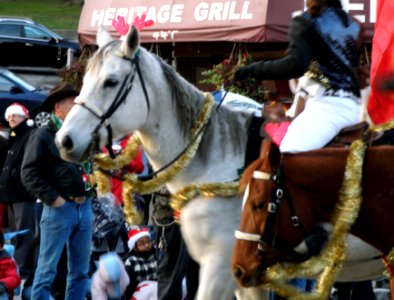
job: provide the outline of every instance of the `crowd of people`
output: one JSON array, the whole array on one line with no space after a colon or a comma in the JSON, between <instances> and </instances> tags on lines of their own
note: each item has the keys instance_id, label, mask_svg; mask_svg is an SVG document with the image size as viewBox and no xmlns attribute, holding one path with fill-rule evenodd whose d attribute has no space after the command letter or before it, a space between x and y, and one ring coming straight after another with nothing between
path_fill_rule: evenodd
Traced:
<instances>
[{"instance_id":1,"label":"crowd of people","mask_svg":"<svg viewBox=\"0 0 394 300\"><path fill-rule=\"evenodd\" d=\"M2 225L10 231L19 233L11 242L14 248L13 258L3 249L4 239L0 234L0 288L12 299L14 291L24 279L21 299L102 299L107 299L109 295L116 295L120 299L158 299L158 293L161 299L183 299L185 295L183 279L186 268L176 271L176 276L168 277L174 271L173 266L181 261L188 261L187 250L183 249L181 258L169 258L175 262L166 263L165 268L159 267L155 237L163 241L166 236L157 234L158 230L156 226L148 226L146 217L145 226L129 228L121 217L117 227L111 227L104 233L96 234L102 229L100 222L107 222L92 206L101 205L97 198L96 190L89 179L92 169L91 163L87 162L79 165L62 160L55 144L55 135L74 104L78 92L70 83L60 83L50 90L48 96L41 106L42 110L49 112L51 116L49 123L36 129L27 109L19 103L15 103L8 107L5 113L5 117L9 124L8 136L2 145L2 171L0 175L0 200L6 207L6 224ZM111 197L107 199L109 205L121 210L123 205L122 192L122 182L117 175L111 178ZM147 166L140 150L133 161L117 174L124 172L142 173ZM119 152L124 148L130 135L113 144L114 151ZM164 270L166 280L160 293L158 287L158 280L160 269ZM118 286L114 285L114 278L118 278L122 284ZM141 202L148 202L149 198L138 197ZM165 218L173 218L170 211ZM162 216L158 216L156 220L163 221ZM117 268L116 262L121 262L121 267ZM100 210L100 214L106 213L104 208ZM171 221L171 227L179 226ZM181 239L178 228L177 239Z\"/></svg>"}]
</instances>

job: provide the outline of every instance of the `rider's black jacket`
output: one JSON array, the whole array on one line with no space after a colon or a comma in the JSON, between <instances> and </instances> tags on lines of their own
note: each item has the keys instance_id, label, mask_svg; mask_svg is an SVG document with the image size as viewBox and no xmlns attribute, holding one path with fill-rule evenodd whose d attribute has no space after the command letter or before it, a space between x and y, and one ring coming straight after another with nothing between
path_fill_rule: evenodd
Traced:
<instances>
[{"instance_id":1,"label":"rider's black jacket","mask_svg":"<svg viewBox=\"0 0 394 300\"><path fill-rule=\"evenodd\" d=\"M267 61L256 62L241 68L236 72L235 79L240 80L250 77L262 80L269 79L273 80L278 79L288 79L301 77L309 68L312 61L316 61L319 69L328 80L330 88L334 90L344 90L349 91L359 96L360 93L359 88L358 69L362 37L361 25L353 19L341 9L329 7L325 9L320 16L312 16L307 12L292 19L292 21L289 32L289 45L286 56L280 59Z\"/></svg>"}]
</instances>

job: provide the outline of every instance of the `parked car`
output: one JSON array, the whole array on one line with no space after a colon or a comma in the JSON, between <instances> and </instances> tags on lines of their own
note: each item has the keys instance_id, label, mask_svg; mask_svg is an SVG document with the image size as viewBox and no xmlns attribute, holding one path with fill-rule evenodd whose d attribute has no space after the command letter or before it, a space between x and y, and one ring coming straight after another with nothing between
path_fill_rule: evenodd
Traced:
<instances>
[{"instance_id":1,"label":"parked car","mask_svg":"<svg viewBox=\"0 0 394 300\"><path fill-rule=\"evenodd\" d=\"M40 111L40 105L46 98L48 94L48 90L42 90L33 86L12 72L4 68L0 68L0 122L8 127L8 123L5 119L5 111L12 103L17 102L25 106L29 111L30 117L34 120L36 125L40 126L47 123L50 117L48 113Z\"/></svg>"},{"instance_id":2,"label":"parked car","mask_svg":"<svg viewBox=\"0 0 394 300\"><path fill-rule=\"evenodd\" d=\"M252 99L243 95L231 92L227 92L223 89L211 92L215 101L219 103L223 100L222 105L227 106L234 110L239 110L253 112L257 116L261 116L263 105Z\"/></svg>"},{"instance_id":3,"label":"parked car","mask_svg":"<svg viewBox=\"0 0 394 300\"><path fill-rule=\"evenodd\" d=\"M79 43L67 40L44 26L28 18L12 17L0 17L0 66L18 66L41 67L61 68L65 66L67 62L68 49L72 49L74 56L79 57L81 50Z\"/></svg>"}]
</instances>

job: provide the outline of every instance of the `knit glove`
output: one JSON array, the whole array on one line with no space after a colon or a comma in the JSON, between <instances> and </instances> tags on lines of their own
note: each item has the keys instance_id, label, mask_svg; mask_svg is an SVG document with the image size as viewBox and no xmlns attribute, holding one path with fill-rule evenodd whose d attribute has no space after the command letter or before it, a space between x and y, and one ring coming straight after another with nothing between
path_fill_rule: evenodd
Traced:
<instances>
[{"instance_id":1,"label":"knit glove","mask_svg":"<svg viewBox=\"0 0 394 300\"><path fill-rule=\"evenodd\" d=\"M236 72L234 78L235 81L239 81L244 80L250 77L250 70L249 66L242 66L244 67L240 67Z\"/></svg>"}]
</instances>

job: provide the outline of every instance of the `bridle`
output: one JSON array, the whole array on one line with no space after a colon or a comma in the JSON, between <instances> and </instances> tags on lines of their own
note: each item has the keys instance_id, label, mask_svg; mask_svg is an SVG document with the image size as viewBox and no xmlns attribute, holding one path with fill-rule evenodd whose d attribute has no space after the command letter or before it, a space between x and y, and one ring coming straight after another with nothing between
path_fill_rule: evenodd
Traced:
<instances>
[{"instance_id":1,"label":"bridle","mask_svg":"<svg viewBox=\"0 0 394 300\"><path fill-rule=\"evenodd\" d=\"M147 106L148 114L150 110L150 103L149 98L145 84L142 75L139 63L139 53L140 55L139 48L135 54L134 58L123 56L121 58L131 63L134 68L130 72L124 79L119 89L107 111L103 113L98 107L91 103L90 103L76 99L75 103L86 109L91 113L97 118L99 119L99 123L93 131L92 134L92 141L97 148L99 145L99 136L98 132L104 125L107 130L107 142L105 146L111 158L114 159L115 155L112 149L112 136L113 138L112 129L110 123L108 120L115 112L120 106L125 101L126 97L132 88L135 77L137 73L140 80L144 94Z\"/></svg>"},{"instance_id":2,"label":"bridle","mask_svg":"<svg viewBox=\"0 0 394 300\"><path fill-rule=\"evenodd\" d=\"M265 252L270 249L275 249L278 247L277 234L277 230L279 222L279 212L284 194L282 178L282 167L280 167L274 175L267 172L255 170L252 175L252 178L258 180L271 180L275 185L272 196L269 200L267 210L268 214L263 232L259 234L243 232L238 230L235 231L235 237L238 239L258 243L258 249L260 254ZM300 229L305 233L306 232L297 215L296 214L293 202L287 196L285 199L289 207L293 227ZM297 256L295 251L286 249L283 249L293 256Z\"/></svg>"}]
</instances>

